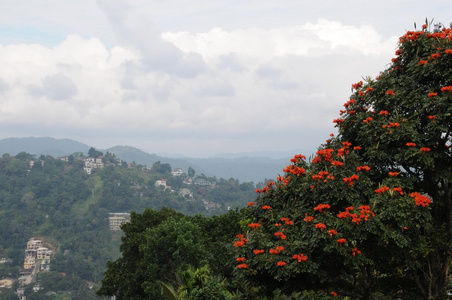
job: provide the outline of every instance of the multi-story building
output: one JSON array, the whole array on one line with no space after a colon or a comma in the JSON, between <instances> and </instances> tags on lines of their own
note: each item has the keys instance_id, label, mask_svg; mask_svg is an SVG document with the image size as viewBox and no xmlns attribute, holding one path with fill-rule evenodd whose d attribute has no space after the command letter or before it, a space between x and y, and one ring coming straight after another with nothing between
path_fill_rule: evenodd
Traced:
<instances>
[{"instance_id":1,"label":"multi-story building","mask_svg":"<svg viewBox=\"0 0 452 300\"><path fill-rule=\"evenodd\" d=\"M124 223L130 222L130 213L110 213L109 216L109 226L110 230L114 231L121 230L120 226Z\"/></svg>"}]
</instances>

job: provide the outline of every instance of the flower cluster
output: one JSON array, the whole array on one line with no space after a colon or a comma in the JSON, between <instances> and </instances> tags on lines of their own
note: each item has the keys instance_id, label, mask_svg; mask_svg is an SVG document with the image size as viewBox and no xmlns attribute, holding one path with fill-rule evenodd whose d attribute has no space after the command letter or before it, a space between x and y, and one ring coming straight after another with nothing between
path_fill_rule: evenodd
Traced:
<instances>
[{"instance_id":1,"label":"flower cluster","mask_svg":"<svg viewBox=\"0 0 452 300\"><path fill-rule=\"evenodd\" d=\"M331 162L332 160L332 155L334 151L334 149L326 148L328 149L321 149L316 152L316 155L312 161L314 164L321 162L322 160L324 161Z\"/></svg>"},{"instance_id":2,"label":"flower cluster","mask_svg":"<svg viewBox=\"0 0 452 300\"><path fill-rule=\"evenodd\" d=\"M248 241L248 239L247 239L241 234L237 235L236 234L236 238L240 239L234 243L234 246L237 247L243 247Z\"/></svg>"},{"instance_id":3,"label":"flower cluster","mask_svg":"<svg viewBox=\"0 0 452 300\"><path fill-rule=\"evenodd\" d=\"M361 253L360 249L359 251L356 247L351 249L353 257L354 256L358 254L362 254Z\"/></svg>"},{"instance_id":4,"label":"flower cluster","mask_svg":"<svg viewBox=\"0 0 452 300\"><path fill-rule=\"evenodd\" d=\"M284 250L285 248L283 246L279 246L274 249L273 248L269 250L269 252L271 255L278 254Z\"/></svg>"},{"instance_id":5,"label":"flower cluster","mask_svg":"<svg viewBox=\"0 0 452 300\"><path fill-rule=\"evenodd\" d=\"M389 190L389 187L385 186L383 186L375 190L375 193L380 194L382 194Z\"/></svg>"},{"instance_id":6,"label":"flower cluster","mask_svg":"<svg viewBox=\"0 0 452 300\"><path fill-rule=\"evenodd\" d=\"M398 192L400 195L404 195L404 194L401 187L394 187L393 190L394 192Z\"/></svg>"},{"instance_id":7,"label":"flower cluster","mask_svg":"<svg viewBox=\"0 0 452 300\"><path fill-rule=\"evenodd\" d=\"M431 151L431 149L427 147L421 147L419 151L424 154Z\"/></svg>"},{"instance_id":8,"label":"flower cluster","mask_svg":"<svg viewBox=\"0 0 452 300\"><path fill-rule=\"evenodd\" d=\"M265 251L266 250L260 249L254 249L253 251L255 255L263 254Z\"/></svg>"},{"instance_id":9,"label":"flower cluster","mask_svg":"<svg viewBox=\"0 0 452 300\"><path fill-rule=\"evenodd\" d=\"M305 156L301 154L298 154L294 156L295 157L290 160L293 163L299 162L301 160L305 160L306 158Z\"/></svg>"},{"instance_id":10,"label":"flower cluster","mask_svg":"<svg viewBox=\"0 0 452 300\"><path fill-rule=\"evenodd\" d=\"M286 225L293 226L294 224L295 223L291 220L289 219L291 218L283 218L285 217L281 218L281 221L285 223Z\"/></svg>"},{"instance_id":11,"label":"flower cluster","mask_svg":"<svg viewBox=\"0 0 452 300\"><path fill-rule=\"evenodd\" d=\"M421 193L414 192L410 194L411 197L415 199L415 204L418 206L426 207L427 205L428 207L431 202L431 201L428 196L424 195L419 194Z\"/></svg>"},{"instance_id":12,"label":"flower cluster","mask_svg":"<svg viewBox=\"0 0 452 300\"><path fill-rule=\"evenodd\" d=\"M322 223L319 223L315 224L315 226L316 228L321 230L322 232L326 227L326 225Z\"/></svg>"},{"instance_id":13,"label":"flower cluster","mask_svg":"<svg viewBox=\"0 0 452 300\"><path fill-rule=\"evenodd\" d=\"M334 229L330 229L329 231L328 229L328 233L332 238L334 234L335 236L337 233L338 232Z\"/></svg>"},{"instance_id":14,"label":"flower cluster","mask_svg":"<svg viewBox=\"0 0 452 300\"><path fill-rule=\"evenodd\" d=\"M371 168L370 167L366 165L361 165L363 166L358 166L356 169L357 172L369 172Z\"/></svg>"},{"instance_id":15,"label":"flower cluster","mask_svg":"<svg viewBox=\"0 0 452 300\"><path fill-rule=\"evenodd\" d=\"M302 167L291 165L290 165L283 169L283 172L288 173L290 173L297 176L304 175L306 172L304 168Z\"/></svg>"},{"instance_id":16,"label":"flower cluster","mask_svg":"<svg viewBox=\"0 0 452 300\"><path fill-rule=\"evenodd\" d=\"M337 242L341 248L342 244L343 244L347 242L345 238L340 238L342 239L337 239Z\"/></svg>"},{"instance_id":17,"label":"flower cluster","mask_svg":"<svg viewBox=\"0 0 452 300\"><path fill-rule=\"evenodd\" d=\"M306 212L304 220L306 222L311 222L315 219L314 218L313 216L309 216Z\"/></svg>"},{"instance_id":18,"label":"flower cluster","mask_svg":"<svg viewBox=\"0 0 452 300\"><path fill-rule=\"evenodd\" d=\"M287 239L286 238L286 235L282 232L276 232L274 235L282 239L283 240Z\"/></svg>"},{"instance_id":19,"label":"flower cluster","mask_svg":"<svg viewBox=\"0 0 452 300\"><path fill-rule=\"evenodd\" d=\"M307 261L308 257L302 253L298 254L294 254L293 256L293 259L296 259L298 262Z\"/></svg>"},{"instance_id":20,"label":"flower cluster","mask_svg":"<svg viewBox=\"0 0 452 300\"><path fill-rule=\"evenodd\" d=\"M255 230L261 226L261 224L257 223L250 223L252 224L248 224L248 227L253 229L254 230Z\"/></svg>"},{"instance_id":21,"label":"flower cluster","mask_svg":"<svg viewBox=\"0 0 452 300\"><path fill-rule=\"evenodd\" d=\"M314 208L315 211L324 212L325 209L329 209L331 208L329 204L320 204L315 207Z\"/></svg>"},{"instance_id":22,"label":"flower cluster","mask_svg":"<svg viewBox=\"0 0 452 300\"><path fill-rule=\"evenodd\" d=\"M359 176L355 174L350 177L347 177L343 178L343 180L344 184L348 184L351 188L354 185L355 181L359 179Z\"/></svg>"},{"instance_id":23,"label":"flower cluster","mask_svg":"<svg viewBox=\"0 0 452 300\"><path fill-rule=\"evenodd\" d=\"M373 213L370 209L370 207L366 205L363 205L359 207L360 213L359 215L351 212L355 209L354 208L353 206L347 207L345 211L340 213L336 216L340 219L344 219L351 218L352 222L358 225L359 225L361 221L368 221L370 217L375 217L375 213Z\"/></svg>"},{"instance_id":24,"label":"flower cluster","mask_svg":"<svg viewBox=\"0 0 452 300\"><path fill-rule=\"evenodd\" d=\"M277 266L281 267L286 265L286 262L280 261L278 261L277 264Z\"/></svg>"}]
</instances>

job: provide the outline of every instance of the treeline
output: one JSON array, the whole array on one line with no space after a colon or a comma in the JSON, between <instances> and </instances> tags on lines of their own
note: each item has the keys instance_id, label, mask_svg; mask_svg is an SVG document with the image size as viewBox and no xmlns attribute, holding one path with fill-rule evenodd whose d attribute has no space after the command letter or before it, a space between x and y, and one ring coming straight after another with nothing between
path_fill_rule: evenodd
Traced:
<instances>
[{"instance_id":1,"label":"treeline","mask_svg":"<svg viewBox=\"0 0 452 300\"><path fill-rule=\"evenodd\" d=\"M10 258L13 262L0 265L0 278L18 278L23 264L25 246L29 238L34 237L40 239L55 252L51 264L51 271L64 274L75 281L79 279L98 283L103 277L107 261L112 261L120 256L119 249L121 233L109 231L108 218L111 212L143 212L146 208L157 209L168 207L189 216L199 215L210 216L224 213L233 208L242 207L254 197L255 183L241 183L237 180L210 178L191 170L191 184L187 184L188 174L172 177L170 165L157 162L151 167L121 162L109 153L103 154L104 169L95 169L89 176L84 170L84 163L82 154L74 155L65 160L47 156L36 157L23 152L15 156L4 154L0 159L0 257ZM165 179L167 187L155 186L155 181ZM202 179L210 185L195 185L196 179Z\"/></svg>"}]
</instances>

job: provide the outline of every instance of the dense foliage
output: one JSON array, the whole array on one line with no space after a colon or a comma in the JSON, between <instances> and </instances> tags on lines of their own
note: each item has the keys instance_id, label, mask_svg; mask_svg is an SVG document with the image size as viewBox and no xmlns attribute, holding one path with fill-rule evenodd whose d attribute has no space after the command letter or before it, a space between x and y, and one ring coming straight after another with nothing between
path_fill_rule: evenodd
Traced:
<instances>
[{"instance_id":1,"label":"dense foliage","mask_svg":"<svg viewBox=\"0 0 452 300\"><path fill-rule=\"evenodd\" d=\"M19 273L24 261L25 247L28 240L33 237L43 240L45 245L55 252L50 266L52 271L64 273L75 281L79 280L99 282L103 276L107 261L112 261L120 256L119 248L122 232L110 232L108 221L109 213L137 211L141 212L149 207L155 209L169 207L189 215L201 214L207 216L226 212L229 207L242 207L254 193L255 185L251 183L240 183L234 179L230 180L202 177L205 182L212 183L206 187L194 184L185 184L182 180L187 179L187 175L171 176L171 165L157 163L154 168L121 162L107 152L103 157L104 169L94 169L90 175L85 172L83 157L78 154L70 156L65 160L44 156L37 158L23 152L15 156L4 154L0 159L0 258L10 258L12 262L0 264L0 278L19 278ZM155 181L165 179L168 187L155 186ZM103 154L94 149L89 149L93 155ZM216 193L216 189L221 189L222 193Z\"/></svg>"},{"instance_id":2,"label":"dense foliage","mask_svg":"<svg viewBox=\"0 0 452 300\"><path fill-rule=\"evenodd\" d=\"M451 142L452 138L452 29L436 25L430 33L426 23L421 31L408 32L400 38L399 47L390 67L377 77L353 85L353 93L341 112L342 117L334 120L339 130L338 137L331 137L317 152L315 157L308 163L302 155L295 156L291 164L284 170L285 174L259 191L261 196L250 205L248 215L250 219L249 231L236 237L237 275L249 283L259 287L262 294L267 295L278 288L289 294L294 291L321 290L327 295L341 295L361 299L385 298L424 299L445 299L451 260L452 162Z\"/></svg>"},{"instance_id":3,"label":"dense foliage","mask_svg":"<svg viewBox=\"0 0 452 300\"><path fill-rule=\"evenodd\" d=\"M104 295L115 295L120 299L163 299L162 290L165 286L178 289L185 299L214 299L212 293L204 298L199 295L213 292L224 295L220 299L225 299L227 292L223 284L219 281L218 276L232 279L233 265L227 260L232 247L230 243L236 232L240 232L240 221L243 215L238 211L231 210L226 214L209 218L199 217L190 217L168 209L163 209L159 211L147 209L141 214L132 213L131 222L123 225L124 236L121 247L122 257L108 264L108 269L102 282L102 286L97 294ZM198 275L205 279L197 279Z\"/></svg>"}]
</instances>

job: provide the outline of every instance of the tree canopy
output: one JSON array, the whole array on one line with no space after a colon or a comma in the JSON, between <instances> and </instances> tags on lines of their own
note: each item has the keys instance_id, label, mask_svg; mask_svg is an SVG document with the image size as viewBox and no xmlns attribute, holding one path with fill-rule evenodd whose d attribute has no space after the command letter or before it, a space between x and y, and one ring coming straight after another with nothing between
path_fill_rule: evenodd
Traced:
<instances>
[{"instance_id":1,"label":"tree canopy","mask_svg":"<svg viewBox=\"0 0 452 300\"><path fill-rule=\"evenodd\" d=\"M314 158L308 162L303 155L296 155L284 170L285 174L258 191L260 195L255 202L250 202L248 231L236 237L236 274L250 283L261 287L261 293L267 295L277 287L288 293L303 290L321 290L327 295L340 295L366 299L382 295L393 298L421 299L445 299L451 260L452 230L451 224L452 202L452 136L452 30L436 24L429 32L429 24L425 24L421 30L407 32L399 41L399 48L390 66L374 79L369 78L352 85L352 94L340 112L341 117L334 121L339 131L337 136L332 135L319 149ZM264 289L261 282L268 282Z\"/></svg>"}]
</instances>

